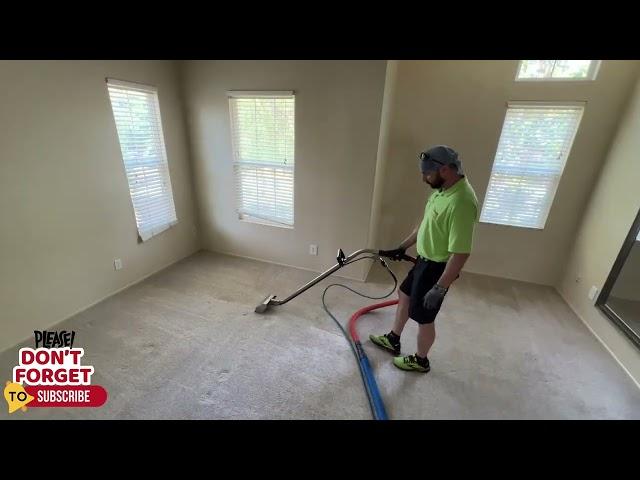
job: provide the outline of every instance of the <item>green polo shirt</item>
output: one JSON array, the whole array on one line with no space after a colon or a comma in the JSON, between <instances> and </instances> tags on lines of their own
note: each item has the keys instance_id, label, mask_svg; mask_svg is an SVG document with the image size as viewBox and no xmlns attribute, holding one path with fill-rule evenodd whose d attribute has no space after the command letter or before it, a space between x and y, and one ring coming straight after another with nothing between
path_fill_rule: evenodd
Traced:
<instances>
[{"instance_id":1,"label":"green polo shirt","mask_svg":"<svg viewBox=\"0 0 640 480\"><path fill-rule=\"evenodd\" d=\"M471 253L473 234L478 212L476 194L466 178L465 176L447 190L439 190L433 193L426 203L424 217L419 229L417 237L417 252L421 257L438 262L446 262L452 253Z\"/></svg>"}]
</instances>

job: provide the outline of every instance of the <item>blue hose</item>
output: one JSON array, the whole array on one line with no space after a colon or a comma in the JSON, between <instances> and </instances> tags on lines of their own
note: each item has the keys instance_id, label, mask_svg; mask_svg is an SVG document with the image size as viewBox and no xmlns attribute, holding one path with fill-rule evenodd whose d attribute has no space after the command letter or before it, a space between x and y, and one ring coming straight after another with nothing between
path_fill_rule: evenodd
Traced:
<instances>
[{"instance_id":1,"label":"blue hose","mask_svg":"<svg viewBox=\"0 0 640 480\"><path fill-rule=\"evenodd\" d=\"M325 311L335 323L342 332L356 358L374 420L389 420L383 401L373 374L373 370L361 344L357 336L349 335L337 318L331 313L326 304L325 299L328 290L332 287L339 286L363 297L377 300L386 298L395 292L398 283L395 275L389 268L386 263L382 262L383 267L388 271L394 281L394 285L390 292L383 296L377 297L366 295L342 284L332 284L327 286L324 290L322 296L322 304ZM364 257L345 263L345 265L367 258L376 259L376 257ZM377 308L384 305L380 305L371 306ZM393 303L397 303L396 299Z\"/></svg>"},{"instance_id":2,"label":"blue hose","mask_svg":"<svg viewBox=\"0 0 640 480\"><path fill-rule=\"evenodd\" d=\"M383 400L377 385L370 362L363 349L361 344L358 340L355 344L362 373L365 380L365 384L372 406L375 420L388 420L388 416L384 405Z\"/></svg>"}]
</instances>

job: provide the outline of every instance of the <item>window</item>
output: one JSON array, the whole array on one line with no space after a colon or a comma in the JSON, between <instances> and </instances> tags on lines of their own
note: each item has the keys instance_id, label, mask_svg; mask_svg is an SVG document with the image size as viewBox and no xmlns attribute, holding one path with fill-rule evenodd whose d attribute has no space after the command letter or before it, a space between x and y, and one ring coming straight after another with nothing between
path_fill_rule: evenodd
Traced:
<instances>
[{"instance_id":1,"label":"window","mask_svg":"<svg viewBox=\"0 0 640 480\"><path fill-rule=\"evenodd\" d=\"M480 219L482 222L540 229L544 228L550 208L584 110L584 104L509 103Z\"/></svg>"},{"instance_id":2,"label":"window","mask_svg":"<svg viewBox=\"0 0 640 480\"><path fill-rule=\"evenodd\" d=\"M549 81L560 80L595 80L601 61L597 60L521 60L516 80L522 80L526 81L537 80L545 80Z\"/></svg>"},{"instance_id":3,"label":"window","mask_svg":"<svg viewBox=\"0 0 640 480\"><path fill-rule=\"evenodd\" d=\"M294 221L294 133L295 101L293 92L229 92L237 213L241 220L285 227L293 227Z\"/></svg>"},{"instance_id":4,"label":"window","mask_svg":"<svg viewBox=\"0 0 640 480\"><path fill-rule=\"evenodd\" d=\"M174 225L177 221L169 173L162 129L157 90L153 87L138 84L107 79L108 90L114 116L137 226L140 238L144 241Z\"/></svg>"}]
</instances>

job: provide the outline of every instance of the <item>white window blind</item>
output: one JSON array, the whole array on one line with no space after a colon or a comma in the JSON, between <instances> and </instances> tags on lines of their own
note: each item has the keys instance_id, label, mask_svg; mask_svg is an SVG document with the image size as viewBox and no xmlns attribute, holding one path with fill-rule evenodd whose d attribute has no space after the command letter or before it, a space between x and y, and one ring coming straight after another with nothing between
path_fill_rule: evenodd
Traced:
<instances>
[{"instance_id":1,"label":"white window blind","mask_svg":"<svg viewBox=\"0 0 640 480\"><path fill-rule=\"evenodd\" d=\"M239 218L250 221L266 223L279 226L292 227L294 223L294 188L295 100L293 92L229 92L229 96L235 179L236 205Z\"/></svg>"},{"instance_id":2,"label":"white window blind","mask_svg":"<svg viewBox=\"0 0 640 480\"><path fill-rule=\"evenodd\" d=\"M508 107L480 219L480 222L543 229L583 113L584 105L580 104L563 105L511 103Z\"/></svg>"},{"instance_id":3,"label":"white window blind","mask_svg":"<svg viewBox=\"0 0 640 480\"><path fill-rule=\"evenodd\" d=\"M595 80L601 61L599 60L521 60L516 79L519 80L546 80L550 81L559 80Z\"/></svg>"},{"instance_id":4,"label":"white window blind","mask_svg":"<svg viewBox=\"0 0 640 480\"><path fill-rule=\"evenodd\" d=\"M140 238L144 241L174 225L177 221L164 142L157 91L154 87L107 79L107 83L131 197Z\"/></svg>"}]
</instances>

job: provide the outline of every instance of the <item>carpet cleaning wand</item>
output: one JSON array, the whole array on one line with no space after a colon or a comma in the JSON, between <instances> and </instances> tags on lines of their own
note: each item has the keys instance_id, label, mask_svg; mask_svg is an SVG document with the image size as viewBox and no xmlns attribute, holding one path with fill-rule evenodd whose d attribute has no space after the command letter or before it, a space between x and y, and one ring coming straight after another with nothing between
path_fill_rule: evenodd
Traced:
<instances>
[{"instance_id":1,"label":"carpet cleaning wand","mask_svg":"<svg viewBox=\"0 0 640 480\"><path fill-rule=\"evenodd\" d=\"M279 306L288 302L346 265L355 261L362 255L369 255L377 256L381 256L381 251L370 249L361 249L354 252L346 257L341 248L337 255L337 263L332 267L301 287L283 300L276 300L276 295L269 295L255 308L255 312L261 314L265 312L272 306ZM403 259L411 261L416 261L412 258L405 255Z\"/></svg>"},{"instance_id":2,"label":"carpet cleaning wand","mask_svg":"<svg viewBox=\"0 0 640 480\"><path fill-rule=\"evenodd\" d=\"M376 309L397 304L398 300L392 300L362 308L353 314L348 323L349 334L327 307L325 300L326 293L332 287L339 286L366 298L380 300L388 297L395 292L398 283L396 277L383 258L383 251L365 249L359 250L346 257L340 248L337 257L337 264L332 267L301 287L282 301L276 300L276 295L269 295L256 307L255 312L263 314L269 307L283 305L344 266L365 259L379 260L381 264L392 277L394 284L391 291L379 297L370 296L357 291L348 286L336 283L327 286L322 295L322 304L324 309L342 332L348 343L356 359L373 416L374 420L387 420L388 416L370 363L358 336L356 328L356 322L361 315ZM416 259L404 254L401 259L416 263Z\"/></svg>"}]
</instances>

